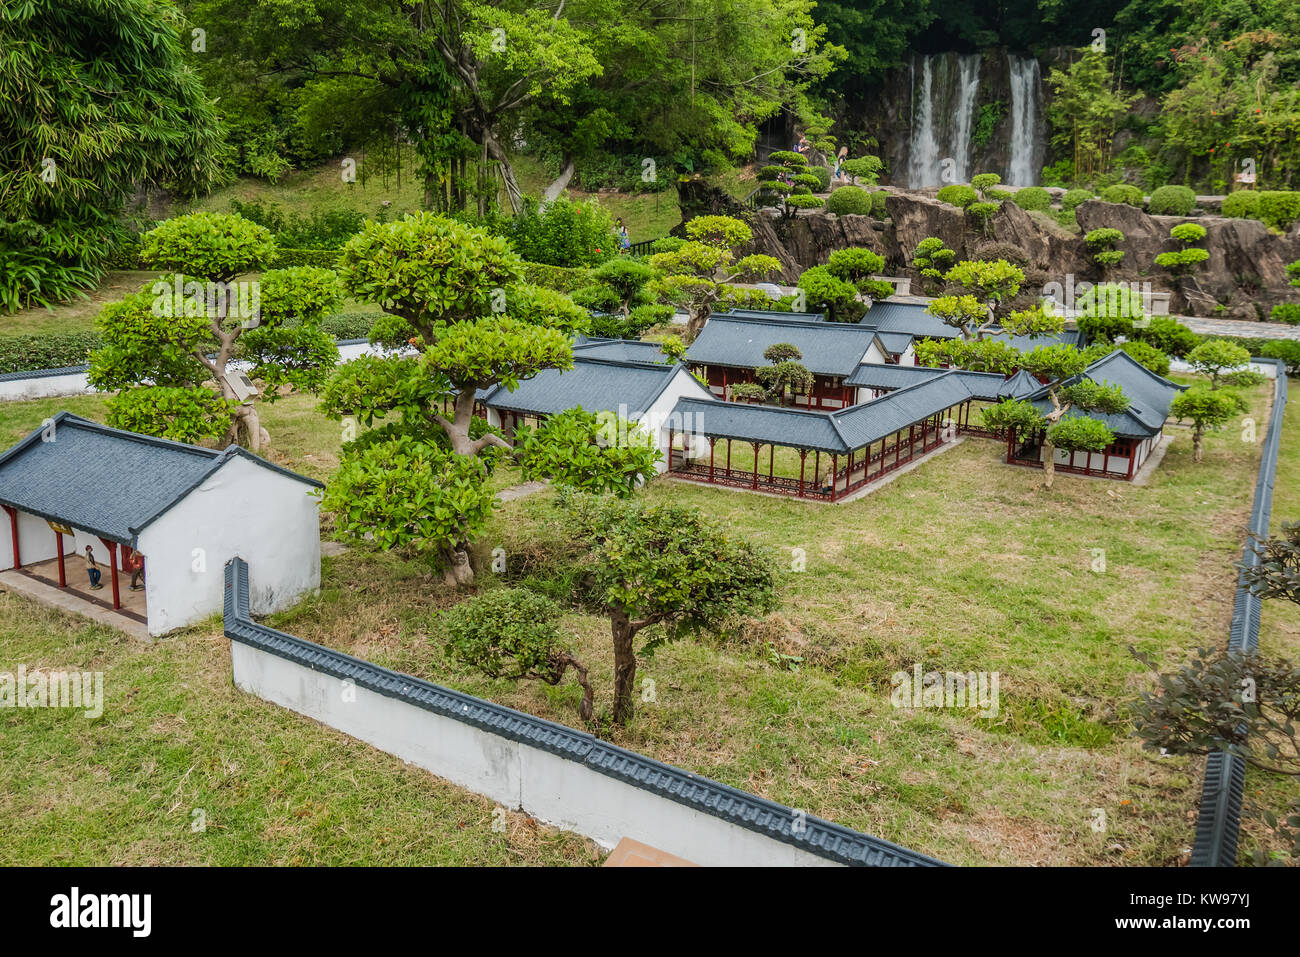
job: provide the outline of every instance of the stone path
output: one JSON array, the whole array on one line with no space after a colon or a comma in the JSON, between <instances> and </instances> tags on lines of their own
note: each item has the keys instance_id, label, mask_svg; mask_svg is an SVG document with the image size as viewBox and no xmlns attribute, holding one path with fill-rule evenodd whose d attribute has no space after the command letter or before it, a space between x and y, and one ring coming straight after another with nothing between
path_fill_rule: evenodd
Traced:
<instances>
[{"instance_id":1,"label":"stone path","mask_svg":"<svg viewBox=\"0 0 1300 957\"><path fill-rule=\"evenodd\" d=\"M497 500L504 502L508 502L529 496L546 488L548 483L537 481L525 483L505 489L497 493Z\"/></svg>"},{"instance_id":2,"label":"stone path","mask_svg":"<svg viewBox=\"0 0 1300 957\"><path fill-rule=\"evenodd\" d=\"M1274 339L1300 339L1300 326L1294 326L1281 323L1183 316L1171 316L1198 334L1239 336L1249 338Z\"/></svg>"}]
</instances>

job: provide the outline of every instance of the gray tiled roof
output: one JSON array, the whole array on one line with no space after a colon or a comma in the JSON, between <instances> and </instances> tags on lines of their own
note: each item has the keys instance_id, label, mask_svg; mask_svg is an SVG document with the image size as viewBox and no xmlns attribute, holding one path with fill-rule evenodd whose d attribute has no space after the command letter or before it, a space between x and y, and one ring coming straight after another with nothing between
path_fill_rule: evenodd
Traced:
<instances>
[{"instance_id":1,"label":"gray tiled roof","mask_svg":"<svg viewBox=\"0 0 1300 957\"><path fill-rule=\"evenodd\" d=\"M673 414L694 434L845 454L967 400L995 398L1003 377L996 374L949 370L866 403L833 412L817 412L772 406L690 399L679 399Z\"/></svg>"},{"instance_id":2,"label":"gray tiled roof","mask_svg":"<svg viewBox=\"0 0 1300 957\"><path fill-rule=\"evenodd\" d=\"M1130 402L1129 410L1118 414L1088 413L1073 409L1066 413L1066 418L1091 417L1103 422L1118 436L1144 438L1158 434L1163 428L1174 395L1186 388L1163 378L1147 369L1122 350L1117 350L1089 365L1083 374L1066 381L1068 385L1084 377L1101 384L1118 385ZM1052 407L1044 386L1028 399L1043 412Z\"/></svg>"},{"instance_id":3,"label":"gray tiled roof","mask_svg":"<svg viewBox=\"0 0 1300 957\"><path fill-rule=\"evenodd\" d=\"M999 330L987 334L985 338L996 341L1007 342L1016 349L1024 352L1038 347L1058 345L1067 345L1079 347L1081 334L1078 330L1065 330L1058 335L1021 335L1011 336Z\"/></svg>"},{"instance_id":4,"label":"gray tiled roof","mask_svg":"<svg viewBox=\"0 0 1300 957\"><path fill-rule=\"evenodd\" d=\"M826 322L826 315L822 312L800 312L780 310L765 310L736 308L723 312L713 313L713 318L721 315L734 317L764 319L776 321L793 321Z\"/></svg>"},{"instance_id":5,"label":"gray tiled roof","mask_svg":"<svg viewBox=\"0 0 1300 957\"><path fill-rule=\"evenodd\" d=\"M912 344L915 337L907 333L899 332L877 331L877 338L886 352L892 355L902 356Z\"/></svg>"},{"instance_id":6,"label":"gray tiled roof","mask_svg":"<svg viewBox=\"0 0 1300 957\"><path fill-rule=\"evenodd\" d=\"M762 354L768 347L780 343L794 344L802 352L801 364L815 374L843 377L850 375L862 361L874 338L873 331L859 325L822 322L761 320L743 317L713 316L686 352L686 361L692 364L752 369L770 365Z\"/></svg>"},{"instance_id":7,"label":"gray tiled roof","mask_svg":"<svg viewBox=\"0 0 1300 957\"><path fill-rule=\"evenodd\" d=\"M940 319L928 313L925 304L885 302L873 304L861 321L862 325L871 326L882 332L905 333L913 337L953 338L959 335L956 329L943 323Z\"/></svg>"},{"instance_id":8,"label":"gray tiled roof","mask_svg":"<svg viewBox=\"0 0 1300 957\"><path fill-rule=\"evenodd\" d=\"M573 348L575 357L606 359L656 365L663 365L667 357L663 353L659 343L640 340L591 338L576 341Z\"/></svg>"},{"instance_id":9,"label":"gray tiled roof","mask_svg":"<svg viewBox=\"0 0 1300 957\"><path fill-rule=\"evenodd\" d=\"M1022 369L1017 371L1013 376L1008 379L998 391L998 398L1004 398L1023 399L1042 390L1042 384L1038 379Z\"/></svg>"},{"instance_id":10,"label":"gray tiled roof","mask_svg":"<svg viewBox=\"0 0 1300 957\"><path fill-rule=\"evenodd\" d=\"M322 484L271 464L236 446L218 451L114 429L62 411L53 417L53 441L44 441L45 428L39 428L0 457L0 502L47 519L59 521L121 543L134 544L136 534L234 456L239 455L318 488Z\"/></svg>"},{"instance_id":11,"label":"gray tiled roof","mask_svg":"<svg viewBox=\"0 0 1300 957\"><path fill-rule=\"evenodd\" d=\"M788 807L599 740L587 733L395 671L256 623L250 617L248 565L237 557L225 565L224 632L231 640L331 676L352 681L356 686L500 737L534 747L721 820L742 827L838 863L859 866L941 866L941 862L920 853L810 815L801 816Z\"/></svg>"},{"instance_id":12,"label":"gray tiled roof","mask_svg":"<svg viewBox=\"0 0 1300 957\"><path fill-rule=\"evenodd\" d=\"M947 370L923 366L873 363L862 363L852 375L845 380L846 385L880 389L897 389L944 374Z\"/></svg>"},{"instance_id":13,"label":"gray tiled roof","mask_svg":"<svg viewBox=\"0 0 1300 957\"><path fill-rule=\"evenodd\" d=\"M614 412L634 418L649 408L682 366L678 363L653 365L640 361L633 362L599 358L587 358L578 350L571 370L546 369L523 381L512 392L501 386L491 391L484 400L489 407L533 415L551 415L579 407L590 412Z\"/></svg>"}]
</instances>

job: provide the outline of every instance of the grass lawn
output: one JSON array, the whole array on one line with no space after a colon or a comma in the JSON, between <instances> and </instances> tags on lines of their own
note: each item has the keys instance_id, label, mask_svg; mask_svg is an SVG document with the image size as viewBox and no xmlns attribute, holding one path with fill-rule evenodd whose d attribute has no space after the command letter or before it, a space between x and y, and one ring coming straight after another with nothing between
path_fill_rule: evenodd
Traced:
<instances>
[{"instance_id":1,"label":"grass lawn","mask_svg":"<svg viewBox=\"0 0 1300 957\"><path fill-rule=\"evenodd\" d=\"M112 271L99 286L86 292L86 298L79 298L47 308L39 306L28 308L0 318L0 336L27 335L58 335L72 332L93 331L95 318L104 304L138 292L160 274L152 271Z\"/></svg>"},{"instance_id":2,"label":"grass lawn","mask_svg":"<svg viewBox=\"0 0 1300 957\"><path fill-rule=\"evenodd\" d=\"M1190 843L1203 761L1152 756L1126 735L1124 705L1151 682L1126 649L1130 643L1173 665L1191 648L1225 642L1234 574L1260 450L1231 430L1209 436L1205 463L1193 466L1188 432L1173 428L1174 444L1147 487L1061 475L1049 494L1037 471L1003 465L1001 443L972 438L866 497L845 505L804 503L662 479L651 484L648 497L698 505L792 566L796 547L806 553L806 570L783 575L781 609L764 620L740 624L723 637L668 645L643 662L637 678L654 681L654 701L641 701L632 727L605 733L621 745L960 864L1176 864ZM324 562L322 593L268 622L303 637L576 727L577 686L489 680L460 670L443 652L437 612L463 598L418 562L355 547ZM199 685L223 713L258 715L251 729L235 718L202 731L208 698L192 706L189 760L177 759L170 786L200 757L216 778L226 751L272 727L292 753L345 749L383 767L398 763L304 720L230 690L228 650L215 622L148 647L121 640L107 670L157 677L130 681L164 700L183 701ZM483 560L498 545L507 551L507 578L563 596L558 527L549 491L503 505L478 549ZM890 675L920 662L925 670L999 671L1002 708L993 720L960 710L901 710L889 705ZM279 462L326 479L336 464L340 432L304 397L289 397L264 412ZM95 789L98 800L136 807L138 844L115 838L110 853L138 846L169 860L171 818L149 816L136 791L150 789L119 768ZM609 707L613 673L607 621L575 609L565 617L577 654L591 669L598 716ZM6 632L5 660L76 662L76 627L37 612L38 627ZM25 809L24 835L41 826L63 839L69 794L35 796L41 782L26 778L4 799ZM102 399L80 398L0 405L0 439L15 439L62 406L97 418ZM46 773L80 781L87 759L53 726ZM269 768L245 781L243 812L269 815L283 804ZM111 711L100 732L112 735L109 753L141 751L145 720L114 721ZM1286 516L1283 488L1300 467L1300 421L1289 415L1276 515ZM1297 615L1269 610L1264 641L1295 646ZM274 840L248 850L249 860L313 859ZM534 854L585 862L587 854L550 837ZM322 814L342 814L351 792L316 793ZM1264 422L1271 386L1250 391L1255 419ZM344 838L328 827L311 849L328 856ZM397 845L429 831L400 832L401 807L388 808ZM1096 807L1106 810L1108 829L1099 835L1090 827ZM1248 825L1243 849L1269 839ZM1093 572L1094 549L1105 549L1105 572ZM486 855L496 846L474 832L474 846ZM479 588L497 587L503 580L484 571ZM258 749L240 767L260 767Z\"/></svg>"}]
</instances>

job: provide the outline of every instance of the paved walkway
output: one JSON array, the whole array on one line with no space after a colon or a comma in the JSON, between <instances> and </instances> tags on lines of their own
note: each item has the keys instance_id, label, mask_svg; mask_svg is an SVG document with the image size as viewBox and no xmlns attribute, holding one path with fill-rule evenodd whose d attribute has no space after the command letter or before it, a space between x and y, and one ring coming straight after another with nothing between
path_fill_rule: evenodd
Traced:
<instances>
[{"instance_id":1,"label":"paved walkway","mask_svg":"<svg viewBox=\"0 0 1300 957\"><path fill-rule=\"evenodd\" d=\"M0 573L0 588L24 595L42 604L90 619L143 640L152 641L146 625L80 597L72 589L61 589L30 577L12 569Z\"/></svg>"},{"instance_id":2,"label":"paved walkway","mask_svg":"<svg viewBox=\"0 0 1300 957\"><path fill-rule=\"evenodd\" d=\"M508 502L529 496L546 488L548 483L538 481L534 481L507 488L497 493L496 497L499 501Z\"/></svg>"},{"instance_id":3,"label":"paved walkway","mask_svg":"<svg viewBox=\"0 0 1300 957\"><path fill-rule=\"evenodd\" d=\"M1238 336L1248 338L1275 339L1300 339L1300 327L1276 322L1259 322L1243 320L1221 319L1175 315L1173 317L1198 334Z\"/></svg>"}]
</instances>

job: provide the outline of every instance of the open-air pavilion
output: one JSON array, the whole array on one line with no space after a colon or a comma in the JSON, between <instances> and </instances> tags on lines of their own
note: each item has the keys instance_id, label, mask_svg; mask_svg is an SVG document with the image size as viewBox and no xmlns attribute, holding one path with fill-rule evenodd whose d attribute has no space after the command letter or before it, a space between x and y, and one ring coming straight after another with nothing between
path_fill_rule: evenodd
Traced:
<instances>
[{"instance_id":1,"label":"open-air pavilion","mask_svg":"<svg viewBox=\"0 0 1300 957\"><path fill-rule=\"evenodd\" d=\"M1001 375L951 370L898 389L866 403L831 412L683 398L674 406L672 423L681 429L669 435L669 475L687 480L822 501L838 501L955 438L969 422L972 402L995 401L1006 380Z\"/></svg>"}]
</instances>

